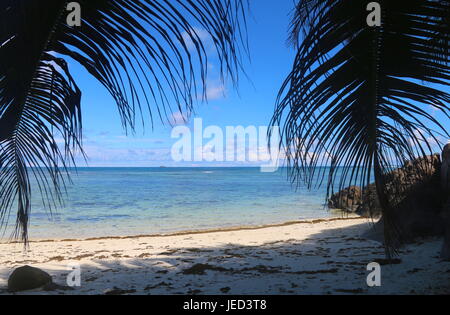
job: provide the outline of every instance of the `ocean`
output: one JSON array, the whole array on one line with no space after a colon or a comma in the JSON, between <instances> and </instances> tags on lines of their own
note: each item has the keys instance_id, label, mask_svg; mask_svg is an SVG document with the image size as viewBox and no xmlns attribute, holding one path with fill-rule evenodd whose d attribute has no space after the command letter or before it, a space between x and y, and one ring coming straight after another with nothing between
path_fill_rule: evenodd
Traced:
<instances>
[{"instance_id":1,"label":"ocean","mask_svg":"<svg viewBox=\"0 0 450 315\"><path fill-rule=\"evenodd\" d=\"M340 214L329 212L325 206L325 187L308 190L303 186L297 187L291 184L286 175L286 171L282 169L274 173L262 173L259 168L239 168L78 168L77 172L71 172L72 183L67 185L67 193L64 197L64 206L56 209L51 213L43 207L37 187L33 189L32 210L29 233L31 239L49 239L82 238L169 233L183 231L281 223L288 221L332 217ZM8 239L11 233L11 225L3 235L2 239ZM11 215L10 224L16 222Z\"/></svg>"}]
</instances>

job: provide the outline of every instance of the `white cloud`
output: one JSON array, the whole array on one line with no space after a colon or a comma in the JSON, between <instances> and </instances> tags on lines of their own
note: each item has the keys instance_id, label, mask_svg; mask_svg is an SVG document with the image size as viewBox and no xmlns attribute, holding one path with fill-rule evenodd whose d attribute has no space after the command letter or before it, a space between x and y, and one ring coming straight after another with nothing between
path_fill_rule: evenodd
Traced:
<instances>
[{"instance_id":1,"label":"white cloud","mask_svg":"<svg viewBox=\"0 0 450 315\"><path fill-rule=\"evenodd\" d=\"M170 161L170 149L166 148L149 148L151 149L139 148L128 149L122 148L109 148L97 145L87 145L83 147L88 158L88 166L160 166L160 165ZM78 156L77 161L78 166L84 166L84 160Z\"/></svg>"},{"instance_id":2,"label":"white cloud","mask_svg":"<svg viewBox=\"0 0 450 315\"><path fill-rule=\"evenodd\" d=\"M190 52L196 52L197 48L194 43L193 39L198 41L199 39L203 44L203 45L206 50L210 50L212 47L212 40L211 36L205 29L197 27L195 27L191 29L190 35L187 31L183 32L182 37L185 43L185 44Z\"/></svg>"},{"instance_id":3,"label":"white cloud","mask_svg":"<svg viewBox=\"0 0 450 315\"><path fill-rule=\"evenodd\" d=\"M189 115L178 111L178 112L173 113L169 119L169 124L172 126L176 126L183 125L187 124L187 123L189 119Z\"/></svg>"},{"instance_id":4,"label":"white cloud","mask_svg":"<svg viewBox=\"0 0 450 315\"><path fill-rule=\"evenodd\" d=\"M213 85L207 86L206 93L207 100L217 100L225 97L226 95L226 90L223 84L219 85Z\"/></svg>"}]
</instances>

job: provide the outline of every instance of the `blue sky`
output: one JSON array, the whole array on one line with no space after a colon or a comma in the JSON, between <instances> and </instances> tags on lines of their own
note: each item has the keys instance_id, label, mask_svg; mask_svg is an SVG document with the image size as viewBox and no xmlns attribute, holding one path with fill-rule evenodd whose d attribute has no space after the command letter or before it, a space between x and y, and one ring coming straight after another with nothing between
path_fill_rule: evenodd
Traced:
<instances>
[{"instance_id":1,"label":"blue sky","mask_svg":"<svg viewBox=\"0 0 450 315\"><path fill-rule=\"evenodd\" d=\"M196 111L189 121L191 127L193 118L203 118L203 126L216 125L225 130L226 126L267 126L272 116L278 91L289 72L295 56L295 51L287 43L290 15L295 3L290 0L275 1L271 0L251 1L251 11L248 21L248 32L250 60L244 58L244 67L249 79L241 75L237 92L230 83L222 84L216 72L217 65L212 61L210 66L212 75L208 79L208 91L209 101L196 107ZM88 166L195 166L199 165L216 166L228 166L243 165L243 163L228 162L214 163L181 163L173 161L170 154L171 147L177 140L171 138L172 125L155 120L152 130L148 117L144 112L144 119L147 123L145 129L138 126L135 134L126 134L122 128L118 111L113 100L104 87L94 80L82 69L75 64L69 64L83 94L82 103L84 139L84 147L88 157ZM174 111L174 119L180 122L181 114ZM78 159L78 166L87 166L83 159Z\"/></svg>"},{"instance_id":2,"label":"blue sky","mask_svg":"<svg viewBox=\"0 0 450 315\"><path fill-rule=\"evenodd\" d=\"M224 86L214 73L208 80L208 88L209 102L196 107L196 113L190 118L201 117L204 125L230 126L247 125L264 126L268 124L272 115L278 90L289 71L295 55L294 50L285 43L288 36L289 18L294 2L290 0L277 1L269 0L252 1L251 12L248 23L248 34L251 58L244 58L244 67L249 79L241 76L237 92L228 81ZM170 137L172 127L168 124L164 125L156 119L153 130L148 122L144 129L137 127L136 134L126 136L121 126L119 114L114 102L105 89L83 70L74 64L69 64L83 93L82 102L84 138L84 148L89 158L88 166L159 166L164 165L173 166L169 152L172 145L177 140ZM80 159L77 166L87 166ZM143 117L149 122L148 116Z\"/></svg>"}]
</instances>

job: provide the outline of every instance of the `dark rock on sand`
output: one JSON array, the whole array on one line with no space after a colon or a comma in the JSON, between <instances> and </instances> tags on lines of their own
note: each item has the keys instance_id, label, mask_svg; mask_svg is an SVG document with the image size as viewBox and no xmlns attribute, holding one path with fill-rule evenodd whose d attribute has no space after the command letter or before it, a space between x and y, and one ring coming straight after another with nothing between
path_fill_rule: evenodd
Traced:
<instances>
[{"instance_id":1,"label":"dark rock on sand","mask_svg":"<svg viewBox=\"0 0 450 315\"><path fill-rule=\"evenodd\" d=\"M447 261L450 261L450 199L447 203L446 208L443 215L444 217L445 227L445 231L444 240L441 251L441 258Z\"/></svg>"},{"instance_id":2,"label":"dark rock on sand","mask_svg":"<svg viewBox=\"0 0 450 315\"><path fill-rule=\"evenodd\" d=\"M441 186L444 192L447 193L447 197L450 197L450 143L444 147L442 154L441 176Z\"/></svg>"},{"instance_id":3,"label":"dark rock on sand","mask_svg":"<svg viewBox=\"0 0 450 315\"><path fill-rule=\"evenodd\" d=\"M52 279L50 275L44 271L40 269L28 266L24 266L18 268L13 271L8 280L8 290L11 292L15 292L36 289L52 283Z\"/></svg>"},{"instance_id":4,"label":"dark rock on sand","mask_svg":"<svg viewBox=\"0 0 450 315\"><path fill-rule=\"evenodd\" d=\"M375 184L371 184L364 188L362 195L362 199L355 212L358 215L367 218L377 218L381 217L381 208L377 194L376 188Z\"/></svg>"},{"instance_id":5,"label":"dark rock on sand","mask_svg":"<svg viewBox=\"0 0 450 315\"><path fill-rule=\"evenodd\" d=\"M328 202L329 208L340 209L349 212L354 212L361 203L362 199L362 192L360 187L354 186L350 186L339 192L331 196Z\"/></svg>"},{"instance_id":6,"label":"dark rock on sand","mask_svg":"<svg viewBox=\"0 0 450 315\"><path fill-rule=\"evenodd\" d=\"M442 218L443 210L446 197L443 193L440 186L441 168L441 162L438 154L430 156L410 162L405 169L404 173L398 175L393 179L399 181L398 187L402 189L399 195L403 197L402 201L394 200L391 202L396 206L394 209L394 220L399 227L405 242L412 241L415 237L440 236L444 235L445 227L445 222Z\"/></svg>"},{"instance_id":7,"label":"dark rock on sand","mask_svg":"<svg viewBox=\"0 0 450 315\"><path fill-rule=\"evenodd\" d=\"M443 193L446 197L446 202L442 214L443 220L445 224L445 232L444 241L441 252L441 258L445 260L450 261L450 143L444 147L442 154L441 177L441 188Z\"/></svg>"},{"instance_id":8,"label":"dark rock on sand","mask_svg":"<svg viewBox=\"0 0 450 315\"><path fill-rule=\"evenodd\" d=\"M381 209L377 195L375 184L371 184L362 189L357 186L350 186L337 193L333 194L328 201L328 207L331 209L339 209L350 213L354 213L363 217L372 218L376 218L381 216Z\"/></svg>"},{"instance_id":9,"label":"dark rock on sand","mask_svg":"<svg viewBox=\"0 0 450 315\"><path fill-rule=\"evenodd\" d=\"M442 188L441 160L439 154L423 157L415 160L406 162L404 166L389 173L386 177L386 187L391 205L393 205L393 214L392 218L401 233L401 242L412 242L416 237L437 236L443 236L446 226L450 226L449 219L443 219L443 213L450 213L449 210L444 211L445 200L449 197L449 192L445 192ZM377 194L375 185L372 184L362 189L362 199L355 213L365 217L381 217L381 209ZM375 225L364 237L380 241L384 240L383 231L383 220L381 219ZM449 253L450 250L446 244L445 251L443 247L443 253ZM450 236L446 236L447 244L450 242ZM450 145L446 150L450 152ZM444 153L450 156L450 153Z\"/></svg>"}]
</instances>

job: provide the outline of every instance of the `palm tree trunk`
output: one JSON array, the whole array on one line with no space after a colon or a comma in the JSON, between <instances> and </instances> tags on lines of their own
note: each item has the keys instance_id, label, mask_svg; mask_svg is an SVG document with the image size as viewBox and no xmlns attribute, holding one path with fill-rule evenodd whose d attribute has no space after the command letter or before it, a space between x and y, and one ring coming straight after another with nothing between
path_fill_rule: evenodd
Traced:
<instances>
[{"instance_id":1,"label":"palm tree trunk","mask_svg":"<svg viewBox=\"0 0 450 315\"><path fill-rule=\"evenodd\" d=\"M375 183L376 189L382 212L384 235L384 240L386 257L390 259L397 254L396 249L399 246L400 236L398 225L393 214L392 208L390 204L388 194L386 190L386 186L385 177L383 173L382 166L377 152L375 152L374 157L374 169Z\"/></svg>"}]
</instances>

